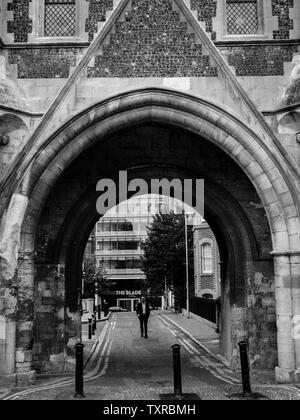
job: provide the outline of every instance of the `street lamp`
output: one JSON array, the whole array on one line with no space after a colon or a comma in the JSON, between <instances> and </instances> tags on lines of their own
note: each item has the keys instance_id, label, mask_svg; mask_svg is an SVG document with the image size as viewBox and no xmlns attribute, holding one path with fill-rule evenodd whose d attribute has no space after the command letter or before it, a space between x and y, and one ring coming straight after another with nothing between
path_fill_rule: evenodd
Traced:
<instances>
[{"instance_id":1,"label":"street lamp","mask_svg":"<svg viewBox=\"0 0 300 420\"><path fill-rule=\"evenodd\" d=\"M97 312L98 316L98 320L102 319L101 318L101 308L99 296L99 284L97 279L95 282L95 309Z\"/></svg>"},{"instance_id":2,"label":"street lamp","mask_svg":"<svg viewBox=\"0 0 300 420\"><path fill-rule=\"evenodd\" d=\"M186 294L187 292L186 302L187 318L190 318L190 311L189 292L189 264L188 245L188 219L191 215L194 219L195 213L193 212L187 213L184 209L185 229L185 238L186 258Z\"/></svg>"},{"instance_id":3,"label":"street lamp","mask_svg":"<svg viewBox=\"0 0 300 420\"><path fill-rule=\"evenodd\" d=\"M165 275L165 293L164 291L165 297L165 310L168 310L168 293L167 282L167 278Z\"/></svg>"},{"instance_id":4,"label":"street lamp","mask_svg":"<svg viewBox=\"0 0 300 420\"><path fill-rule=\"evenodd\" d=\"M186 291L187 295L186 298L186 302L187 318L191 317L190 316L189 307L189 271L188 252L188 228L187 230L188 215L185 211L184 213L185 223L185 239L186 257Z\"/></svg>"},{"instance_id":5,"label":"street lamp","mask_svg":"<svg viewBox=\"0 0 300 420\"><path fill-rule=\"evenodd\" d=\"M165 261L164 266L164 279L165 277L164 286L164 310L168 310L168 292L167 275L167 265Z\"/></svg>"}]
</instances>

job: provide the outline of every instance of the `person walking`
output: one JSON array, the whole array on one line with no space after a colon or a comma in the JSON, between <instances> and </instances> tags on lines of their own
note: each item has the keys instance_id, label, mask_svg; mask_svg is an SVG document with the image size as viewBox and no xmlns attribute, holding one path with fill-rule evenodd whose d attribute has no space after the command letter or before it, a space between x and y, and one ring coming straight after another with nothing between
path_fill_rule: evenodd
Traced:
<instances>
[{"instance_id":1,"label":"person walking","mask_svg":"<svg viewBox=\"0 0 300 420\"><path fill-rule=\"evenodd\" d=\"M150 306L145 297L141 297L141 302L137 305L137 309L136 312L140 322L141 337L149 338L148 337L148 322L150 315Z\"/></svg>"}]
</instances>

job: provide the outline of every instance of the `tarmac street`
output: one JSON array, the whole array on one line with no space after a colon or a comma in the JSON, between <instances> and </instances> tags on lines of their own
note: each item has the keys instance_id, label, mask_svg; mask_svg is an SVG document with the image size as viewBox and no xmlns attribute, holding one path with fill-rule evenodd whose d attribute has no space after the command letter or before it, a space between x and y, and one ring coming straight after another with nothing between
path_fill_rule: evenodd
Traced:
<instances>
[{"instance_id":1,"label":"tarmac street","mask_svg":"<svg viewBox=\"0 0 300 420\"><path fill-rule=\"evenodd\" d=\"M152 313L149 322L149 339L141 338L139 327L139 321L135 313L117 313L112 315L101 330L99 343L95 347L85 375L84 391L87 400L160 400L168 398L173 394L173 360L172 345L177 344L181 345L182 390L190 399L219 400L236 399L235 394L241 392L240 374L233 371L197 344L192 335L188 334L180 326L181 319L188 326L182 315L176 317L177 321L174 325L174 314ZM14 395L11 399L50 400L72 399L74 395L74 380L55 385L40 385L37 389L26 390L22 393ZM255 383L253 388L267 399L300 399L300 390L291 386L284 387Z\"/></svg>"}]
</instances>

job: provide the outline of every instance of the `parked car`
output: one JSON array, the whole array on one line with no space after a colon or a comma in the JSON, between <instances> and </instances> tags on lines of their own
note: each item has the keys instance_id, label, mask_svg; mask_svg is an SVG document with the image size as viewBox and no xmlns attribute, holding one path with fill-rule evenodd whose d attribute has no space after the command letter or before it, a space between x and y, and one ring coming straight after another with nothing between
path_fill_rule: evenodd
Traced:
<instances>
[{"instance_id":1,"label":"parked car","mask_svg":"<svg viewBox=\"0 0 300 420\"><path fill-rule=\"evenodd\" d=\"M128 312L127 310L117 306L112 306L114 307L110 307L109 310L111 312Z\"/></svg>"}]
</instances>

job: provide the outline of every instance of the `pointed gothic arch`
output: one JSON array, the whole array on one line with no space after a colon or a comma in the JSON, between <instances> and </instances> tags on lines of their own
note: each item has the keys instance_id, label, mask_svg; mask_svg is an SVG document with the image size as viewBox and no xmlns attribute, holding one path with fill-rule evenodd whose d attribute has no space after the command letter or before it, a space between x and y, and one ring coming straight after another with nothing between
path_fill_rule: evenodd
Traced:
<instances>
[{"instance_id":1,"label":"pointed gothic arch","mask_svg":"<svg viewBox=\"0 0 300 420\"><path fill-rule=\"evenodd\" d=\"M3 219L4 233L4 240L9 239L11 231L18 225L20 236L15 246L5 248L7 255L17 249L19 253L18 261L9 254L2 266L2 272L15 273L18 265L19 273L26 273L25 280L19 285L26 291L28 304L33 301L34 267L35 240L39 221L48 199L56 184L72 163L91 148L105 141L111 136L136 125L150 124L164 124L176 130L184 130L196 136L199 142L206 141L222 151L234 161L251 182L261 200L262 206L268 218L273 246L278 336L278 361L277 378L281 381L290 381L299 365L299 354L297 344L291 337L292 316L297 314L298 303L295 287L297 263L300 257L298 233L299 227L297 193L283 157L274 149L271 153L265 146L263 140L229 112L199 98L176 92L157 89L145 89L119 95L92 106L67 122L48 138L41 147L38 156L33 158L28 155L30 169L21 174L18 185L13 182L12 196L6 215ZM211 188L207 197L211 204L208 220L212 225L215 234L221 243L229 243L243 231L251 244L251 231L243 220L242 212L240 219L236 218L234 226L226 228L225 220L231 226L229 213L222 222L220 213L213 211L218 207L223 208L218 201L219 195ZM238 240L231 248L232 259L239 259ZM23 328L25 324L32 329L32 321L26 318L18 320L19 328ZM74 248L79 256L82 250L83 236ZM67 244L75 231L69 224L69 236L63 243ZM87 239L88 230L95 220L90 220L85 235ZM16 207L20 208L20 200L22 209L16 213ZM249 245L252 254L256 248ZM76 226L85 219L80 217ZM243 245L244 256L248 249ZM228 329L227 338L232 334ZM240 276L244 270L240 267ZM23 347L17 343L19 350Z\"/></svg>"}]
</instances>

